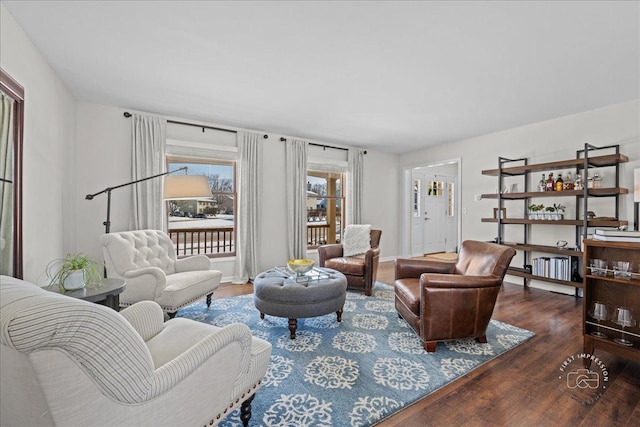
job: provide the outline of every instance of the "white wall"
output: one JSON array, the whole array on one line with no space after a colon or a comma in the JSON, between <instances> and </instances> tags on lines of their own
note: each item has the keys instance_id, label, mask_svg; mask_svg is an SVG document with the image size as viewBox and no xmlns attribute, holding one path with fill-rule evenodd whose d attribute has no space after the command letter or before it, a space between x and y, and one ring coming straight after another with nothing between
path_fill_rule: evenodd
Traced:
<instances>
[{"instance_id":1,"label":"white wall","mask_svg":"<svg viewBox=\"0 0 640 427\"><path fill-rule=\"evenodd\" d=\"M466 208L468 214L462 214L461 239L491 240L497 236L497 227L495 223L482 223L480 218L491 217L497 200L487 199L475 202L474 195L496 192L497 178L482 175L481 170L498 168L498 156L514 159L529 158L529 164L576 158L576 150L583 149L586 142L596 146L619 144L621 152L629 157L629 162L621 165L620 186L631 189L633 185L633 169L640 167L640 120L639 101L634 101L499 132L400 155L399 165L401 169L458 157L462 157L461 211ZM535 243L552 245L559 239L575 242L574 227L564 226L535 226L531 241ZM633 216L633 195L621 196L621 219L627 219L632 226ZM604 199L596 200L592 198L589 202L590 210L595 210L598 215L610 214L612 202ZM522 226L506 226L506 239L520 240ZM573 293L573 287L554 287L544 282L533 282L534 286ZM516 211L518 203L512 201L507 207L507 216L517 217L524 213ZM567 213L571 218L575 214L573 197L563 202L569 207ZM613 186L611 170L603 169L606 186ZM531 178L535 184L540 177L535 173ZM517 257L512 265L523 264ZM514 282L521 283L521 279L513 278Z\"/></svg>"},{"instance_id":2,"label":"white wall","mask_svg":"<svg viewBox=\"0 0 640 427\"><path fill-rule=\"evenodd\" d=\"M106 218L106 194L96 196L92 201L84 200L85 196L131 180L130 128L131 120L123 117L124 109L87 103L78 103L77 137L78 149L76 158L77 184L74 194L75 214L64 219L71 235L68 250L85 252L101 258L101 249L97 238L104 233L103 223ZM381 258L393 259L398 253L398 198L397 155L369 151L365 157L364 180L364 213L363 221L383 230L381 245ZM287 255L285 204L284 144L280 140L281 135L269 134L269 138L264 140L264 158L262 184L263 204L261 248L261 270L285 263ZM203 134L200 128L175 125L167 125L167 138L213 143L217 145L229 145L229 134L208 130ZM131 207L131 190L129 186L112 191L111 222L111 231L127 230L129 226L128 213ZM230 280L233 272L233 259L214 259L214 267L223 271L224 280ZM328 149L325 155L329 157L344 156L344 151ZM322 151L315 149L313 157L323 156ZM317 261L317 253L313 252L308 255Z\"/></svg>"},{"instance_id":3,"label":"white wall","mask_svg":"<svg viewBox=\"0 0 640 427\"><path fill-rule=\"evenodd\" d=\"M69 244L63 218L74 214L74 209L66 203L68 195L73 193L74 166L76 105L74 98L3 5L0 4L0 66L25 88L25 108L23 169L23 234L25 279L35 281L42 275L49 260L63 256Z\"/></svg>"},{"instance_id":4,"label":"white wall","mask_svg":"<svg viewBox=\"0 0 640 427\"><path fill-rule=\"evenodd\" d=\"M26 279L36 281L49 261L70 252L82 251L97 257L101 256L98 238L104 231L107 198L103 195L91 201L83 199L87 194L130 181L130 120L122 117L123 109L86 103L76 104L74 98L4 7L0 4L0 66L25 87L24 184L24 263ZM399 255L404 205L403 172L405 168L460 157L462 161L461 205L468 213L462 215L462 239L489 240L496 236L495 224L481 223L479 218L491 215L494 202L488 200L474 201L474 195L494 191L496 179L481 175L481 170L497 167L497 156L529 158L530 162L542 162L573 157L586 141L595 145L619 144L632 161L622 165L621 186L631 188L633 169L640 167L639 138L639 103L635 101L435 147L427 148L400 156L371 151L365 156L364 221L382 229L381 257L387 260ZM286 221L284 215L284 150L278 135L271 135L265 142L263 193L262 269L281 263L286 259ZM127 230L130 205L130 188L124 188L112 192L112 231ZM538 238L549 244L562 237L550 228L540 230ZM622 197L622 218L632 219L632 197ZM573 233L570 229L569 237L564 239L572 241ZM603 212L607 208L596 205Z\"/></svg>"}]
</instances>

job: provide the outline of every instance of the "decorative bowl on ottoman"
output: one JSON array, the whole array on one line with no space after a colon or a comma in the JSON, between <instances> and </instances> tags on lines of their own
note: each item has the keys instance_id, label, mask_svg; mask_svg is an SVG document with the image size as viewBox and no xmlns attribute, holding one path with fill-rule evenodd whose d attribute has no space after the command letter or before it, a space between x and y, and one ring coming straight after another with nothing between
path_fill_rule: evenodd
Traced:
<instances>
[{"instance_id":1,"label":"decorative bowl on ottoman","mask_svg":"<svg viewBox=\"0 0 640 427\"><path fill-rule=\"evenodd\" d=\"M312 269L314 265L314 261L310 259L292 259L288 261L288 267L299 276L303 275L308 272Z\"/></svg>"}]
</instances>

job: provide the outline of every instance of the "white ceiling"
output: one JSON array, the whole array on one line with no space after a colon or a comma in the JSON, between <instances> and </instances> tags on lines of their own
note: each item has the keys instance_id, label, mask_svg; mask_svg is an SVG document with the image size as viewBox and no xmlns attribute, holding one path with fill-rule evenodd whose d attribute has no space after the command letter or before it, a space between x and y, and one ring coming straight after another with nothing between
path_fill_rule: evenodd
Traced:
<instances>
[{"instance_id":1,"label":"white ceiling","mask_svg":"<svg viewBox=\"0 0 640 427\"><path fill-rule=\"evenodd\" d=\"M640 62L640 14L638 1L539 1L445 2L355 1L351 2L277 1L238 2L206 1L2 1L78 100L321 141L399 153L572 114L639 98Z\"/></svg>"}]
</instances>

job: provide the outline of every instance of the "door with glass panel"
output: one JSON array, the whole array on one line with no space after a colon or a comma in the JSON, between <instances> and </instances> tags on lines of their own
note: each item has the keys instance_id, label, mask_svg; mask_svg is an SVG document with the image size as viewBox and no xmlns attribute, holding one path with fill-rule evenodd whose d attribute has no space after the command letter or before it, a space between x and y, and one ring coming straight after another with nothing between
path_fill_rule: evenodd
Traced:
<instances>
[{"instance_id":1,"label":"door with glass panel","mask_svg":"<svg viewBox=\"0 0 640 427\"><path fill-rule=\"evenodd\" d=\"M432 253L445 251L446 221L446 182L435 175L425 175L423 185L424 200L423 235L423 253L427 254Z\"/></svg>"}]
</instances>

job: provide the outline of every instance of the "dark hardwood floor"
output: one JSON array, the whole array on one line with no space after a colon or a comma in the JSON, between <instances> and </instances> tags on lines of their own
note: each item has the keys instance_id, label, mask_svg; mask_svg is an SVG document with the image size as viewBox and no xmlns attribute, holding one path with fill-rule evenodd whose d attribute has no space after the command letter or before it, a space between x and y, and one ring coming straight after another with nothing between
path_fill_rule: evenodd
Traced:
<instances>
[{"instance_id":1,"label":"dark hardwood floor","mask_svg":"<svg viewBox=\"0 0 640 427\"><path fill-rule=\"evenodd\" d=\"M505 283L498 299L493 318L535 332L536 336L526 343L489 362L378 424L384 427L467 426L640 426L640 363L615 356L602 351L596 351L596 356L602 360L608 369L609 386L600 399L591 405L586 405L573 398L559 382L559 367L566 358L582 352L582 300L574 297ZM218 298L251 293L252 285L223 285L213 294ZM378 281L393 285L393 262L382 262L378 272Z\"/></svg>"}]
</instances>

